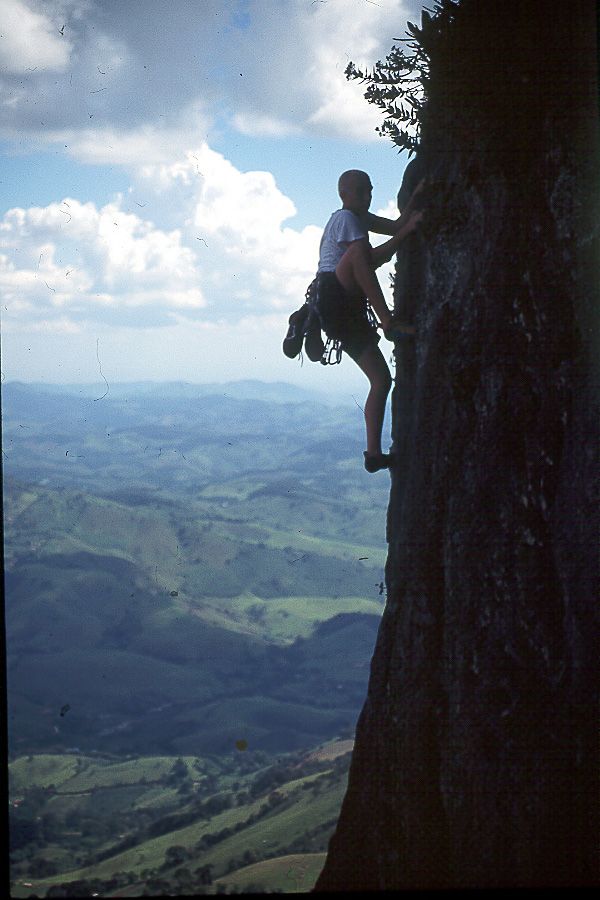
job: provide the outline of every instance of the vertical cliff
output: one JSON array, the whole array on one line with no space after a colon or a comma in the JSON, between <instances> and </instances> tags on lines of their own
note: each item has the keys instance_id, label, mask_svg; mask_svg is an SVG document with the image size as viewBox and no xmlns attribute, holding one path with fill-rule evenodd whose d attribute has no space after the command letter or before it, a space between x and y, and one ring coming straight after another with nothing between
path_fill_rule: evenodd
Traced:
<instances>
[{"instance_id":1,"label":"vertical cliff","mask_svg":"<svg viewBox=\"0 0 600 900\"><path fill-rule=\"evenodd\" d=\"M422 41L431 45L430 72L417 159L428 175L425 222L397 262L396 305L416 321L417 336L398 346L392 432L399 463L393 473L388 521L387 604L374 653L368 695L359 721L347 795L317 890L590 885L599 881L598 853L600 778L598 723L598 422L598 150L595 3L583 0L557 6L530 0L485 4L464 0L443 18L424 19Z\"/></svg>"}]
</instances>

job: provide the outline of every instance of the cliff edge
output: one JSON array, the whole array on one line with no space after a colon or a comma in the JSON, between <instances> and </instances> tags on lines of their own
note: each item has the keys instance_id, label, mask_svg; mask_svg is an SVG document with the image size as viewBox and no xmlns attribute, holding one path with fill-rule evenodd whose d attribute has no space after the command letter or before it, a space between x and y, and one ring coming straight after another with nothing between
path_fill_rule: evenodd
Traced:
<instances>
[{"instance_id":1,"label":"cliff edge","mask_svg":"<svg viewBox=\"0 0 600 900\"><path fill-rule=\"evenodd\" d=\"M425 222L397 260L396 309L414 317L418 335L397 345L392 434L399 465L393 470L388 521L387 603L373 656L368 694L358 725L348 789L317 891L388 890L441 887L546 887L596 885L599 880L598 604L599 340L597 299L599 162L595 4L587 0L553 6L534 0L444 3L445 15L423 18L421 40L432 48L417 158L428 179Z\"/></svg>"}]
</instances>

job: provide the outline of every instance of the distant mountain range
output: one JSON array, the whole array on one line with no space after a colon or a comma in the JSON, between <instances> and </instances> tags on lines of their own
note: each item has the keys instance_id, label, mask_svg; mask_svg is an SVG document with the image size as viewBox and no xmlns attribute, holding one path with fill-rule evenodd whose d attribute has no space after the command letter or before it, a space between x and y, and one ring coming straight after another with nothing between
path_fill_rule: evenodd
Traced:
<instances>
[{"instance_id":1,"label":"distant mountain range","mask_svg":"<svg viewBox=\"0 0 600 900\"><path fill-rule=\"evenodd\" d=\"M281 381L269 382L252 379L246 379L222 383L158 382L94 383L48 384L42 382L26 383L15 381L5 382L2 389L10 400L12 391L19 390L45 395L69 395L93 399L104 396L120 400L128 397L195 398L207 396L222 396L240 400L261 400L278 403L315 402L331 405L344 405L340 395L332 398L327 393L309 389Z\"/></svg>"}]
</instances>

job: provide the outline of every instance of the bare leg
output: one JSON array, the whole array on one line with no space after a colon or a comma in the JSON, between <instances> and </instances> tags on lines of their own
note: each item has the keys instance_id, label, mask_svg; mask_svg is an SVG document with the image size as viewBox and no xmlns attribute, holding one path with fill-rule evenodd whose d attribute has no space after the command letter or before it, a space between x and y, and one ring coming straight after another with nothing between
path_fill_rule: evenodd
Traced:
<instances>
[{"instance_id":1,"label":"bare leg","mask_svg":"<svg viewBox=\"0 0 600 900\"><path fill-rule=\"evenodd\" d=\"M392 315L386 303L372 263L368 242L360 240L351 244L336 267L336 276L349 297L366 297L385 330L388 326ZM367 455L379 457L382 453L381 440L386 404L392 381L388 366L377 344L371 344L364 351L359 358L355 360L370 382L370 389L364 408L367 442Z\"/></svg>"},{"instance_id":2,"label":"bare leg","mask_svg":"<svg viewBox=\"0 0 600 900\"><path fill-rule=\"evenodd\" d=\"M361 355L356 361L358 365L370 381L370 390L365 403L364 411L367 440L367 452L369 456L377 456L382 453L381 438L387 398L391 387L392 381L388 366L380 350L376 345L372 343Z\"/></svg>"}]
</instances>

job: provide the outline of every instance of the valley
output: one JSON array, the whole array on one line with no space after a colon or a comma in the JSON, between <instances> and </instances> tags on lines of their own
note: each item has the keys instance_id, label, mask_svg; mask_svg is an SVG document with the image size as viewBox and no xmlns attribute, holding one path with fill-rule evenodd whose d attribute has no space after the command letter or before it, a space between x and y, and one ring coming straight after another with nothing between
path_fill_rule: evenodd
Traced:
<instances>
[{"instance_id":1,"label":"valley","mask_svg":"<svg viewBox=\"0 0 600 900\"><path fill-rule=\"evenodd\" d=\"M369 476L362 468L362 415L356 405L334 406L276 384L264 388L269 400L260 399L260 385L244 383L211 387L184 385L115 385L104 399L88 386L55 387L12 384L3 385L4 513L9 745L13 804L22 792L18 772L28 770L31 790L11 812L11 819L28 821L14 855L15 879L49 891L63 881L99 879L106 886L121 871L134 881L117 878L120 896L138 896L177 868L172 850L167 868L165 853L171 846L187 848L177 866L192 873L206 865L218 878L246 866L280 890L279 868L259 866L276 858L306 881L326 847L343 795L343 775L337 760L316 759L314 749L329 744L348 746L366 693L370 660L384 603L385 521L390 478ZM278 766L285 759L286 780L268 793L252 795L251 779ZM208 829L202 803L236 794ZM45 844L35 823L57 815L59 841ZM108 831L102 808L118 822L125 848ZM183 782L167 786L168 773L177 764ZM50 861L51 881L43 881L44 859ZM38 777L46 765L53 770L49 783ZM146 868L146 886L135 881ZM265 835L270 819L276 839ZM229 887L244 887L236 875ZM202 889L216 891L214 879ZM201 877L187 877L199 888Z\"/></svg>"},{"instance_id":2,"label":"valley","mask_svg":"<svg viewBox=\"0 0 600 900\"><path fill-rule=\"evenodd\" d=\"M250 892L272 890L290 892L310 890L320 871L345 789L351 741L324 744L321 754L290 754L271 761L266 754L238 751L236 757L134 757L116 760L106 756L38 755L18 758L10 764L12 885L11 896L131 896Z\"/></svg>"}]
</instances>

